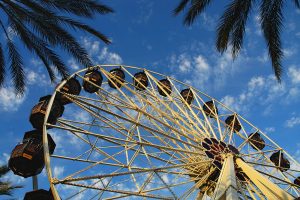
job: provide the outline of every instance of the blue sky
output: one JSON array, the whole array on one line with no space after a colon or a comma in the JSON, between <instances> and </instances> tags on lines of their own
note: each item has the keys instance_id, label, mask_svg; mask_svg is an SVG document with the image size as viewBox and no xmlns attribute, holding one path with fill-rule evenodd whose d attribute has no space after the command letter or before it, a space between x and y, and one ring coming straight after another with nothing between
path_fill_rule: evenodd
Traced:
<instances>
[{"instance_id":1,"label":"blue sky","mask_svg":"<svg viewBox=\"0 0 300 200\"><path fill-rule=\"evenodd\" d=\"M98 16L93 20L87 21L90 25L106 34L112 39L113 43L108 46L90 36L78 32L74 34L87 50L96 64L122 64L142 67L168 75L191 85L219 100L240 114L263 131L296 158L300 162L300 81L299 52L300 24L299 20L300 12L295 9L290 1L287 4L284 11L285 17L282 38L285 57L283 61L284 71L281 85L275 80L263 38L259 28L257 10L253 10L248 22L244 42L244 46L237 59L233 61L229 52L220 55L215 49L214 45L216 24L224 5L215 2L201 15L193 26L189 27L182 25L183 15L176 17L172 16L172 9L176 6L176 1L170 0L161 1L157 0L140 0L132 1L116 0L114 1L102 1L114 9L116 13L105 16ZM2 136L0 142L0 164L4 164L13 148L21 139L24 132L31 129L28 119L30 110L39 97L52 93L56 84L51 84L40 61L35 57L24 52L23 57L25 62L28 86L24 97L20 98L14 96L11 84L7 81L5 87L0 90L0 131ZM8 179L25 186L24 189L16 190L15 196L22 199L25 191L31 190L31 179L22 179L9 173ZM62 53L72 72L82 68L71 58ZM47 181L45 176L41 175L40 180L43 186L47 187Z\"/></svg>"}]
</instances>

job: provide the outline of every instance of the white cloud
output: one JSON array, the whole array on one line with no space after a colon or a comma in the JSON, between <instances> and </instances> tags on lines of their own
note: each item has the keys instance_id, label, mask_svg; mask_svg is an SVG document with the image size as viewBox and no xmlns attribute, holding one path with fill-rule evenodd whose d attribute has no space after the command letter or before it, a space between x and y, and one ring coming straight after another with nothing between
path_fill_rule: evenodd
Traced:
<instances>
[{"instance_id":1,"label":"white cloud","mask_svg":"<svg viewBox=\"0 0 300 200\"><path fill-rule=\"evenodd\" d=\"M290 77L293 84L299 84L300 82L300 69L298 69L294 66L293 66L289 68L288 71L288 76Z\"/></svg>"},{"instance_id":2,"label":"white cloud","mask_svg":"<svg viewBox=\"0 0 300 200\"><path fill-rule=\"evenodd\" d=\"M85 49L87 49L89 55L92 57L97 55L100 49L99 45L99 41L94 40L93 42L90 38L86 37L83 37L82 40L83 45Z\"/></svg>"},{"instance_id":3,"label":"white cloud","mask_svg":"<svg viewBox=\"0 0 300 200\"><path fill-rule=\"evenodd\" d=\"M286 121L286 126L290 128L294 127L295 126L300 124L300 117L293 117L287 120Z\"/></svg>"},{"instance_id":4,"label":"white cloud","mask_svg":"<svg viewBox=\"0 0 300 200\"><path fill-rule=\"evenodd\" d=\"M196 66L196 69L200 71L204 71L205 72L209 70L209 65L204 57L200 55L198 55L198 56L194 58Z\"/></svg>"},{"instance_id":5,"label":"white cloud","mask_svg":"<svg viewBox=\"0 0 300 200\"><path fill-rule=\"evenodd\" d=\"M254 21L255 23L255 34L259 35L260 37L262 34L260 23L261 19L259 15L255 15Z\"/></svg>"},{"instance_id":6,"label":"white cloud","mask_svg":"<svg viewBox=\"0 0 300 200\"><path fill-rule=\"evenodd\" d=\"M4 87L0 89L0 110L7 111L17 111L20 105L24 102L26 95L25 93L24 96L17 96L15 95L15 91L13 87Z\"/></svg>"},{"instance_id":7,"label":"white cloud","mask_svg":"<svg viewBox=\"0 0 300 200\"><path fill-rule=\"evenodd\" d=\"M239 112L241 110L240 105L238 101L239 100L234 97L229 95L227 95L221 99L221 102L229 108L236 112Z\"/></svg>"},{"instance_id":8,"label":"white cloud","mask_svg":"<svg viewBox=\"0 0 300 200\"><path fill-rule=\"evenodd\" d=\"M183 73L187 74L191 74L182 82L190 83L198 88L206 88L206 91L213 89L217 90L225 86L229 78L234 77L241 69L240 65L243 64L248 61L248 58L245 51L241 52L241 54L234 61L231 53L231 47L229 47L228 50L221 55L221 54L213 50L209 54L208 59L204 54L200 53L195 53L187 54L189 53L184 53L177 55L172 55L169 59L169 65L172 70L174 74L169 75L181 76ZM202 48L198 49L191 45L191 51L204 51Z\"/></svg>"},{"instance_id":9,"label":"white cloud","mask_svg":"<svg viewBox=\"0 0 300 200\"><path fill-rule=\"evenodd\" d=\"M265 79L263 77L259 76L260 77L253 77L248 83L249 90L254 91L252 90L257 89L257 87L262 88L265 83Z\"/></svg>"},{"instance_id":10,"label":"white cloud","mask_svg":"<svg viewBox=\"0 0 300 200\"><path fill-rule=\"evenodd\" d=\"M217 21L216 17L213 17L205 13L202 13L201 16L201 20L200 20L203 25L206 29L210 31L215 30L216 24L217 24L216 21Z\"/></svg>"},{"instance_id":11,"label":"white cloud","mask_svg":"<svg viewBox=\"0 0 300 200\"><path fill-rule=\"evenodd\" d=\"M0 157L0 167L2 165L6 165L8 162L10 155L6 153L2 153L2 155Z\"/></svg>"},{"instance_id":12,"label":"white cloud","mask_svg":"<svg viewBox=\"0 0 300 200\"><path fill-rule=\"evenodd\" d=\"M239 56L234 60L233 60L231 52L232 47L228 47L228 50L221 55L218 53L213 56L214 58L215 63L213 66L213 77L214 82L213 84L215 89L222 88L226 83L229 77L233 77L234 74L235 76L237 72L241 70L241 63L243 66L247 62L248 58L245 51L239 53Z\"/></svg>"},{"instance_id":13,"label":"white cloud","mask_svg":"<svg viewBox=\"0 0 300 200\"><path fill-rule=\"evenodd\" d=\"M89 54L95 61L107 64L121 64L123 61L120 55L114 52L112 52L106 47L100 48L100 44L99 41L93 40L87 37L83 37L82 40L83 46L87 49ZM75 62L71 60L68 62L73 65L74 68L79 68Z\"/></svg>"},{"instance_id":14,"label":"white cloud","mask_svg":"<svg viewBox=\"0 0 300 200\"><path fill-rule=\"evenodd\" d=\"M27 83L30 85L40 86L38 87L49 85L50 81L47 76L43 73L39 73L33 70L26 70Z\"/></svg>"},{"instance_id":15,"label":"white cloud","mask_svg":"<svg viewBox=\"0 0 300 200\"><path fill-rule=\"evenodd\" d=\"M296 54L297 52L297 48L293 47L289 48L283 49L284 56L286 57L290 57Z\"/></svg>"},{"instance_id":16,"label":"white cloud","mask_svg":"<svg viewBox=\"0 0 300 200\"><path fill-rule=\"evenodd\" d=\"M53 170L53 173L55 177L61 177L63 175L64 171L64 167L62 166L63 167L59 166L55 166Z\"/></svg>"},{"instance_id":17,"label":"white cloud","mask_svg":"<svg viewBox=\"0 0 300 200\"><path fill-rule=\"evenodd\" d=\"M276 128L275 130L275 127L269 127L265 128L265 133L270 133L275 132Z\"/></svg>"},{"instance_id":18,"label":"white cloud","mask_svg":"<svg viewBox=\"0 0 300 200\"><path fill-rule=\"evenodd\" d=\"M257 60L263 63L265 63L269 61L269 57L267 51L263 51L265 52L260 56L259 55L257 59L259 59Z\"/></svg>"},{"instance_id":19,"label":"white cloud","mask_svg":"<svg viewBox=\"0 0 300 200\"><path fill-rule=\"evenodd\" d=\"M181 54L180 56L179 54L178 61L177 61L179 65L179 70L184 73L190 72L190 71L192 68L192 66L190 58L185 54Z\"/></svg>"},{"instance_id":20,"label":"white cloud","mask_svg":"<svg viewBox=\"0 0 300 200\"><path fill-rule=\"evenodd\" d=\"M272 109L272 105L275 99L286 99L285 94L286 96L288 91L285 83L279 84L276 79L273 75L266 76L268 77L258 76L252 77L247 84L247 88L240 93L234 96L227 95L221 99L224 104L235 111L240 112L244 114L249 111L250 107L257 105L262 105L266 108L261 112L266 115L269 114Z\"/></svg>"},{"instance_id":21,"label":"white cloud","mask_svg":"<svg viewBox=\"0 0 300 200\"><path fill-rule=\"evenodd\" d=\"M80 68L77 62L72 58L68 60L67 63L70 68L76 71L80 69Z\"/></svg>"},{"instance_id":22,"label":"white cloud","mask_svg":"<svg viewBox=\"0 0 300 200\"><path fill-rule=\"evenodd\" d=\"M116 53L112 52L109 51L107 47L104 47L101 51L99 56L97 57L99 60L99 61L109 64L121 64L123 62L121 56Z\"/></svg>"}]
</instances>

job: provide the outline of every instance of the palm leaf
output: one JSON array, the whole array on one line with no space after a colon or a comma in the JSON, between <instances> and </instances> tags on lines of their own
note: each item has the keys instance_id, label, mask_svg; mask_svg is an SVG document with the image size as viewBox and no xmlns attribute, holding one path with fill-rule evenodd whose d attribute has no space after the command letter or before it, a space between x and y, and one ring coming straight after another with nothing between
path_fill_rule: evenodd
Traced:
<instances>
[{"instance_id":1,"label":"palm leaf","mask_svg":"<svg viewBox=\"0 0 300 200\"><path fill-rule=\"evenodd\" d=\"M300 8L300 4L299 0L293 0L295 5L299 10Z\"/></svg>"},{"instance_id":2,"label":"palm leaf","mask_svg":"<svg viewBox=\"0 0 300 200\"><path fill-rule=\"evenodd\" d=\"M229 41L232 46L232 53L233 57L236 57L238 53L242 46L244 33L245 31L245 26L252 3L252 0L235 0L227 6L227 8L222 16L219 21L219 24L217 30L217 35L216 46L218 50L219 51L223 53L227 48Z\"/></svg>"},{"instance_id":3,"label":"palm leaf","mask_svg":"<svg viewBox=\"0 0 300 200\"><path fill-rule=\"evenodd\" d=\"M23 95L25 91L25 78L24 74L22 57L21 56L17 50L14 44L10 38L7 38L7 45L9 54L10 64L11 75L13 80L14 85L17 94Z\"/></svg>"},{"instance_id":4,"label":"palm leaf","mask_svg":"<svg viewBox=\"0 0 300 200\"><path fill-rule=\"evenodd\" d=\"M275 75L278 81L281 81L282 67L281 61L283 54L281 46L280 31L281 33L282 22L283 18L282 13L283 0L274 0L271 2L268 0L263 0L260 7L261 19L261 27L263 31L265 40L267 44L269 55L271 59L273 69L275 73Z\"/></svg>"},{"instance_id":5,"label":"palm leaf","mask_svg":"<svg viewBox=\"0 0 300 200\"><path fill-rule=\"evenodd\" d=\"M1 43L0 44L0 86L1 88L4 82L5 76L5 63L3 51Z\"/></svg>"},{"instance_id":6,"label":"palm leaf","mask_svg":"<svg viewBox=\"0 0 300 200\"><path fill-rule=\"evenodd\" d=\"M52 15L49 20L43 16L32 16L30 12L25 13L27 12L20 6L9 2L7 4L10 9L13 10L17 9L16 10L15 14L16 18L21 19L24 15L29 19L35 18L35 20L31 20L37 28L36 31L41 31L48 40L49 41L57 45L63 46L68 52L72 54L75 59L80 63L86 67L89 67L93 65L85 49L80 46L72 35L70 34L53 21L52 18L53 18L57 17ZM42 12L43 9L38 6L40 5L35 5L35 3L28 0L27 5L30 5L31 7L35 7ZM20 16L19 13L23 13Z\"/></svg>"},{"instance_id":7,"label":"palm leaf","mask_svg":"<svg viewBox=\"0 0 300 200\"><path fill-rule=\"evenodd\" d=\"M189 1L190 0L181 0L181 1L178 5L174 10L173 13L174 11L174 15L177 15L184 10L184 9L187 5Z\"/></svg>"},{"instance_id":8,"label":"palm leaf","mask_svg":"<svg viewBox=\"0 0 300 200\"><path fill-rule=\"evenodd\" d=\"M65 11L80 16L90 17L94 14L96 13L105 14L113 12L113 9L109 7L92 0L84 0L86 1L78 0L71 0L73 1L67 0L42 0L40 1L44 4L41 5L46 5L56 9L60 11Z\"/></svg>"},{"instance_id":9,"label":"palm leaf","mask_svg":"<svg viewBox=\"0 0 300 200\"><path fill-rule=\"evenodd\" d=\"M90 33L91 34L97 37L107 44L110 44L111 42L105 35L89 26L80 22L72 20L72 19L66 17L62 17L62 16L58 18L61 20L61 23L71 26L71 27L76 29L83 30Z\"/></svg>"},{"instance_id":10,"label":"palm leaf","mask_svg":"<svg viewBox=\"0 0 300 200\"><path fill-rule=\"evenodd\" d=\"M2 166L0 166L0 177L1 177L10 171L11 170L7 167L9 166L4 165Z\"/></svg>"},{"instance_id":11,"label":"palm leaf","mask_svg":"<svg viewBox=\"0 0 300 200\"><path fill-rule=\"evenodd\" d=\"M27 48L32 52L37 54L40 58L44 58L41 60L44 62L53 64L61 76L65 77L68 75L68 71L66 66L65 65L60 59L48 46L43 40L39 38L29 31L15 15L13 11L8 7L4 6L0 4L0 5L9 17L10 24L11 27L24 43ZM49 74L52 74L51 71L48 71ZM48 70L51 68L47 69Z\"/></svg>"},{"instance_id":12,"label":"palm leaf","mask_svg":"<svg viewBox=\"0 0 300 200\"><path fill-rule=\"evenodd\" d=\"M204 9L208 6L211 1L212 0L193 0L192 3L192 4L184 19L184 24L188 25L192 25L197 16L199 16L200 13L204 11Z\"/></svg>"}]
</instances>

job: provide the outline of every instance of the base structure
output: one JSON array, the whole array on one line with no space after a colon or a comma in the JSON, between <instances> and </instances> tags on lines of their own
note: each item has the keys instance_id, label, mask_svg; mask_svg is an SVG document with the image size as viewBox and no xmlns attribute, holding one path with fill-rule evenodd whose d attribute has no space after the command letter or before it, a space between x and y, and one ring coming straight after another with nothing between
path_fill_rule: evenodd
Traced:
<instances>
[{"instance_id":1,"label":"base structure","mask_svg":"<svg viewBox=\"0 0 300 200\"><path fill-rule=\"evenodd\" d=\"M212 199L215 200L221 200L238 199L237 187L235 171L234 163L232 154L228 154L227 156L226 154L226 158L221 171L219 179L217 183L216 189Z\"/></svg>"},{"instance_id":2,"label":"base structure","mask_svg":"<svg viewBox=\"0 0 300 200\"><path fill-rule=\"evenodd\" d=\"M33 190L38 190L38 176L36 175L32 177Z\"/></svg>"},{"instance_id":3,"label":"base structure","mask_svg":"<svg viewBox=\"0 0 300 200\"><path fill-rule=\"evenodd\" d=\"M212 198L214 200L226 200L239 199L237 183L236 176L235 163L247 176L251 181L259 190L256 195L250 194L256 199L264 195L267 199L286 200L294 200L294 197L273 183L267 178L258 172L251 166L243 161L243 160L239 158L234 158L233 154L224 155L225 159L223 164L219 179L217 183L216 188L214 194ZM203 194L199 194L197 198L199 200L204 198Z\"/></svg>"}]
</instances>

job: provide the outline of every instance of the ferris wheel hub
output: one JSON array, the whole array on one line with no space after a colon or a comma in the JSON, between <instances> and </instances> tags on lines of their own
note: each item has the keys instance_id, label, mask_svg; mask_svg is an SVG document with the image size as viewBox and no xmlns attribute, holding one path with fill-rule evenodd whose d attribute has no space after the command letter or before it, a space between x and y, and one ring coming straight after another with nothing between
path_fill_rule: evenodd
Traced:
<instances>
[{"instance_id":1,"label":"ferris wheel hub","mask_svg":"<svg viewBox=\"0 0 300 200\"><path fill-rule=\"evenodd\" d=\"M239 152L237 148L230 144L227 144L220 140L214 139L216 138L204 138L204 139L201 144L202 144L202 146L205 150L205 154L210 158L214 160L213 162L214 166L221 170L222 169L222 165L226 156L226 154L230 154L237 155L239 154Z\"/></svg>"}]
</instances>

